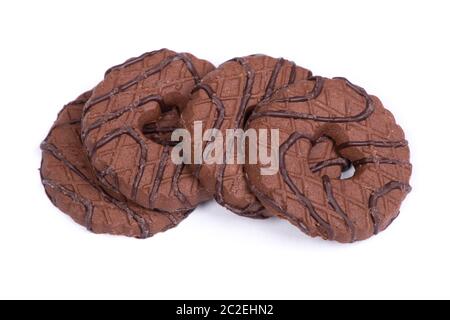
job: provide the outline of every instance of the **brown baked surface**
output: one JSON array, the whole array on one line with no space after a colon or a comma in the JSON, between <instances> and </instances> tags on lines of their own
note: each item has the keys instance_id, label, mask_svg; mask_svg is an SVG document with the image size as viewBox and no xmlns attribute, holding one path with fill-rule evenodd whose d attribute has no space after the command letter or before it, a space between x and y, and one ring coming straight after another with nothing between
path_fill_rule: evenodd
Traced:
<instances>
[{"instance_id":1,"label":"brown baked surface","mask_svg":"<svg viewBox=\"0 0 450 320\"><path fill-rule=\"evenodd\" d=\"M144 127L160 118L165 109L175 106L180 110L184 108L192 90L202 77L215 68L212 64L186 53L176 53L165 48L128 61L107 71L104 80L94 89L93 94L84 109L82 125L82 138L93 166L98 172L103 173L111 188L131 200L146 208L175 212L182 212L193 209L200 203L210 199L211 195L202 188L198 181L184 165L175 165L171 160L170 156L173 146L154 141L144 131Z\"/></svg>"},{"instance_id":2,"label":"brown baked surface","mask_svg":"<svg viewBox=\"0 0 450 320\"><path fill-rule=\"evenodd\" d=\"M43 152L41 170L41 178L47 194L54 205L67 214L75 221L95 233L104 233L141 238L146 238L175 226L187 216L190 212L166 213L145 209L133 203L112 197L103 187L97 179L82 145L80 137L80 127L82 108L92 93L87 92L74 101L65 106L60 113L49 134L41 146Z\"/></svg>"},{"instance_id":3,"label":"brown baked surface","mask_svg":"<svg viewBox=\"0 0 450 320\"><path fill-rule=\"evenodd\" d=\"M288 220L309 235L342 242L351 242L365 239L387 228L398 215L401 202L410 190L409 182L412 167L409 161L409 148L402 129L397 125L393 116L382 104L378 98L367 94L365 90L342 78L330 79L316 77L309 80L299 81L280 91L269 101L261 104L249 120L249 128L280 128L280 172L275 176L260 176L260 165L246 165L246 172L253 191L271 212ZM309 160L311 146L324 136L331 138L336 144L336 150L340 156L350 161L356 169L354 176L344 181L330 176L318 176L311 171Z\"/></svg>"},{"instance_id":4,"label":"brown baked surface","mask_svg":"<svg viewBox=\"0 0 450 320\"><path fill-rule=\"evenodd\" d=\"M297 66L292 62L282 59L277 59L264 55L254 55L245 57L236 58L226 62L205 76L197 87L191 99L181 115L183 125L193 135L194 122L203 121L203 131L214 128L220 130L225 137L226 129L244 129L246 120L251 113L255 105L262 100L268 98L279 88L300 79L306 79L311 75L310 71ZM264 208L248 187L244 177L243 166L238 164L219 165L215 164L191 165L196 175L208 191L215 194L215 199L219 204L240 215L249 217L260 218L265 216ZM204 142L203 149L208 145Z\"/></svg>"}]
</instances>

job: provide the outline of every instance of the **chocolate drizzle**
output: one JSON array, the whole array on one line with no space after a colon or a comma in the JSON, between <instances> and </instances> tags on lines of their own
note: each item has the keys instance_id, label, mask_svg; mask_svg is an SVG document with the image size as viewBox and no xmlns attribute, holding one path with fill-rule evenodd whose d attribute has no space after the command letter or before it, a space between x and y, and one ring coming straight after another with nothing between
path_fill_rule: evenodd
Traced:
<instances>
[{"instance_id":1,"label":"chocolate drizzle","mask_svg":"<svg viewBox=\"0 0 450 320\"><path fill-rule=\"evenodd\" d=\"M120 193L119 189L119 185L117 173L110 167L108 167L103 170L99 172L93 168L96 172L96 175L98 179L103 185L107 186L112 190L118 194ZM110 176L113 180L112 184L106 177Z\"/></svg>"},{"instance_id":2,"label":"chocolate drizzle","mask_svg":"<svg viewBox=\"0 0 450 320\"><path fill-rule=\"evenodd\" d=\"M92 202L70 190L59 184L53 181L44 179L42 181L43 185L49 187L54 190L65 195L66 196L71 198L75 202L79 203L84 207L85 211L85 225L88 230L92 231L93 206Z\"/></svg>"},{"instance_id":3,"label":"chocolate drizzle","mask_svg":"<svg viewBox=\"0 0 450 320\"><path fill-rule=\"evenodd\" d=\"M288 85L295 83L297 76L297 65L293 62L291 62L292 66L291 67L290 77L289 78ZM309 74L307 78L309 78L313 75L312 74L310 71Z\"/></svg>"},{"instance_id":4,"label":"chocolate drizzle","mask_svg":"<svg viewBox=\"0 0 450 320\"><path fill-rule=\"evenodd\" d=\"M149 77L162 71L174 62L178 61L182 61L191 75L195 84L199 84L201 78L192 61L188 54L182 53L178 53L163 59L160 63L145 70L141 74L126 82L118 85L108 92L100 96L90 99L86 104L83 111L84 115L88 113L92 107L102 102L110 100L119 93L126 91ZM90 149L89 154L91 158L103 146L117 138L126 135L130 137L139 145L141 155L136 175L133 181L131 195L131 199L135 201L144 171L147 160L147 143L134 128L125 126L108 133L95 143L94 147ZM82 140L85 141L87 137L93 130L97 129L129 112L131 112L145 105L150 102L157 102L163 110L165 106L163 99L160 95L151 94L147 96L143 97L127 106L103 116L90 125L83 129L82 136ZM116 70L121 70L143 61L147 58L164 51L164 49L148 53L137 58L131 59L124 63L114 67L106 72L105 77L112 72ZM188 205L188 208L179 209L182 211L192 209L192 205L187 201L187 197L181 193L178 183L181 173L173 180L174 192L178 199L183 200L184 205ZM158 141L156 137L155 142L164 146L164 152L170 152L169 148L175 144L162 140ZM157 171L157 177L163 174L168 161L160 161ZM152 186L152 192L158 192L160 181L155 181L156 186ZM151 193L149 196L150 207L151 209L154 200L155 194ZM177 171L180 170L177 166Z\"/></svg>"},{"instance_id":5,"label":"chocolate drizzle","mask_svg":"<svg viewBox=\"0 0 450 320\"><path fill-rule=\"evenodd\" d=\"M271 111L263 108L266 104L277 103L295 103L308 102L319 97L323 90L326 81L319 77L314 77L315 83L313 89L304 96L290 96L262 102L250 118L249 123L259 118L264 117L295 119L329 123L337 123L360 122L369 118L376 109L371 97L362 88L351 83L343 78L334 78L337 80L344 81L346 85L365 100L365 109L357 115L338 117L323 117L312 114L283 110ZM319 216L310 200L299 190L290 176L286 166L286 153L294 144L303 139L308 141L312 145L318 142L313 137L297 132L293 132L280 148L280 174L284 182L296 197L298 202L306 208L309 217L313 219L317 227L318 232L326 239L334 239L334 226ZM311 172L316 172L327 166L338 165L345 169L353 164L356 169L368 164L404 166L410 171L411 165L408 161L378 156L373 156L351 161L343 158L329 159L316 164L310 167ZM412 188L406 183L397 181L391 181L378 190L372 192L368 205L368 211L373 223L374 234L379 233L380 221L377 205L378 200L393 190L398 189L407 194ZM322 176L323 188L328 204L347 226L349 232L350 242L360 239L356 232L356 226L342 208L335 198L331 181L328 176ZM378 140L361 140L359 141L347 141L337 146L335 150L340 151L347 148L355 147L400 148L408 147L407 140L386 141ZM263 201L288 218L301 229L305 229L304 225L299 225L294 216L268 196L259 190L249 182L253 191Z\"/></svg>"},{"instance_id":6,"label":"chocolate drizzle","mask_svg":"<svg viewBox=\"0 0 450 320\"><path fill-rule=\"evenodd\" d=\"M305 206L313 220L322 228L326 230L327 234L324 238L332 240L334 235L331 225L324 220L318 215L309 199L300 191L290 177L286 166L285 157L288 150L299 140L304 139L311 143L315 143L311 137L303 135L295 131L284 144L280 148L280 173L284 181L295 195L298 201ZM377 218L378 214L376 207L378 199L394 189L399 189L408 193L411 189L409 185L398 181L393 181L385 186L381 189L373 193L369 202L369 211L374 223L375 234L378 233L378 222ZM344 221L350 230L351 238L351 242L355 242L356 238L355 229L347 214L343 211L334 197L330 179L327 175L322 178L324 190L327 196L327 201L333 209ZM390 164L411 166L409 162L394 159L380 158L365 158L353 162L354 167L358 167L365 164L375 163L376 164ZM292 215L283 209L283 213L292 219ZM267 201L269 197L265 196L264 199Z\"/></svg>"},{"instance_id":7,"label":"chocolate drizzle","mask_svg":"<svg viewBox=\"0 0 450 320\"><path fill-rule=\"evenodd\" d=\"M285 61L283 58L279 58L281 59L278 59L276 64L274 68L269 81L264 95L262 99L263 100L265 100L269 98L273 95L276 83L276 81L283 65ZM295 68L291 69L290 80L289 78L289 83L291 83L292 71L295 72Z\"/></svg>"},{"instance_id":8,"label":"chocolate drizzle","mask_svg":"<svg viewBox=\"0 0 450 320\"><path fill-rule=\"evenodd\" d=\"M247 58L235 58L228 61L237 63L242 67L245 78L245 82L239 108L234 120L234 129L242 128L245 126L246 114L247 110L253 110L254 105L249 106L255 81L255 73ZM243 209L226 203L224 196L224 177L226 168L226 164L218 164L216 168L215 200L221 205L239 215L251 217L257 217L265 210L259 203L255 209L255 204L251 203ZM201 83L195 88L193 92L200 90L204 90L212 102L216 109L216 118L212 127L214 129L220 130L223 124L225 116L225 106L223 102L209 84ZM276 62L266 86L264 94L260 97L258 102L271 98L275 91L276 84L282 67L287 61L281 58ZM296 78L296 65L291 62L292 66L288 82L284 86L294 82ZM194 176L199 177L200 169L200 165L194 166ZM227 155L224 154L224 161ZM208 145L210 142L206 144L205 149Z\"/></svg>"},{"instance_id":9,"label":"chocolate drizzle","mask_svg":"<svg viewBox=\"0 0 450 320\"><path fill-rule=\"evenodd\" d=\"M323 176L322 178L324 189L326 193L327 197L327 200L329 204L335 211L345 222L350 231L351 238L351 242L355 242L356 238L355 228L352 222L349 218L348 216L342 209L334 197L334 196L330 179L328 176Z\"/></svg>"},{"instance_id":10,"label":"chocolate drizzle","mask_svg":"<svg viewBox=\"0 0 450 320\"><path fill-rule=\"evenodd\" d=\"M310 142L313 140L309 137L296 132L290 136L288 140L281 145L280 150L280 173L284 181L295 195L298 201L304 205L308 211L310 216L316 223L319 227L320 230L325 230L325 234L322 235L327 239L334 239L334 233L332 228L330 224L321 217L316 211L313 205L309 199L299 190L291 178L288 172L286 165L285 157L288 150L298 141L302 139L305 139Z\"/></svg>"},{"instance_id":11,"label":"chocolate drizzle","mask_svg":"<svg viewBox=\"0 0 450 320\"><path fill-rule=\"evenodd\" d=\"M160 105L164 104L162 97L159 95L150 95L136 101L129 105L114 112L106 114L87 127L82 130L81 136L83 141L84 141L87 135L92 131L106 124L106 123L117 119L126 113L132 111L136 110L146 105L151 102L156 102Z\"/></svg>"},{"instance_id":12,"label":"chocolate drizzle","mask_svg":"<svg viewBox=\"0 0 450 320\"><path fill-rule=\"evenodd\" d=\"M159 53L160 53L167 49L159 49L161 50L156 50L151 52L145 53L138 57L129 59L126 62L112 67L105 72L105 76L106 76L110 73L117 70L126 68L131 66L137 63L141 62L147 58Z\"/></svg>"},{"instance_id":13,"label":"chocolate drizzle","mask_svg":"<svg viewBox=\"0 0 450 320\"><path fill-rule=\"evenodd\" d=\"M408 146L408 142L406 140L392 141L376 141L373 140L369 141L353 141L344 143L338 146L337 145L337 150L341 150L346 148L355 147L359 147L370 146L384 148L399 148Z\"/></svg>"},{"instance_id":14,"label":"chocolate drizzle","mask_svg":"<svg viewBox=\"0 0 450 320\"><path fill-rule=\"evenodd\" d=\"M259 189L258 189L256 185L251 183L248 177L247 173L245 173L245 178L248 184L251 191L262 201L263 201L265 206L269 206L276 211L281 213L285 217L289 217L289 219L293 221L305 234L310 235L310 232L306 224L302 220L298 218L293 214L284 209L279 205L270 197Z\"/></svg>"},{"instance_id":15,"label":"chocolate drizzle","mask_svg":"<svg viewBox=\"0 0 450 320\"><path fill-rule=\"evenodd\" d=\"M123 127L115 130L107 134L100 139L96 143L89 153L91 160L98 150L115 139L124 135L125 135L133 139L140 147L140 158L137 170L137 174L135 176L132 188L131 196L131 200L135 201L136 199L138 188L143 175L145 169L145 165L147 161L147 152L148 152L146 143L136 131L130 127Z\"/></svg>"},{"instance_id":16,"label":"chocolate drizzle","mask_svg":"<svg viewBox=\"0 0 450 320\"><path fill-rule=\"evenodd\" d=\"M384 196L390 192L394 190L399 190L406 194L411 191L411 187L407 184L402 182L396 181L391 181L383 186L383 187L373 192L370 197L369 202L369 212L373 222L374 230L374 234L378 234L380 230L379 211L378 213L377 204L379 199Z\"/></svg>"},{"instance_id":17,"label":"chocolate drizzle","mask_svg":"<svg viewBox=\"0 0 450 320\"><path fill-rule=\"evenodd\" d=\"M246 59L241 58L237 58L233 61L235 61L241 65L244 71L246 79L242 96L239 109L235 119L234 128L239 128L243 126L242 122L245 115L245 111L247 107L251 97L255 79L255 73ZM273 87L275 84L276 78L272 78L277 75L278 75L280 66L279 67L277 63L272 73L272 77L268 85L265 92L264 96L269 95L269 91L273 91ZM270 82L273 82L272 85Z\"/></svg>"},{"instance_id":18,"label":"chocolate drizzle","mask_svg":"<svg viewBox=\"0 0 450 320\"><path fill-rule=\"evenodd\" d=\"M407 161L400 160L380 157L369 157L365 158L353 161L353 166L358 167L367 164L377 164L375 165L383 164L402 165L407 166L411 166L411 164Z\"/></svg>"},{"instance_id":19,"label":"chocolate drizzle","mask_svg":"<svg viewBox=\"0 0 450 320\"><path fill-rule=\"evenodd\" d=\"M235 119L234 128L240 128L244 126L243 122L248 104L251 98L255 77L255 73L245 58L236 58L232 60L240 64L244 70L246 79L242 96L238 112ZM244 209L233 206L227 203L224 199L224 194L223 190L224 186L224 177L226 168L225 164L217 164L215 199L219 204L236 213L242 215L251 216L253 217L257 215L261 212L262 208L261 206L254 210L252 210L253 204L250 204L246 207ZM226 155L224 152L223 157L223 162L226 163ZM275 70L272 74L279 74ZM221 125L215 129L220 129ZM270 90L269 85L267 90ZM221 102L221 103L223 107L223 102ZM223 114L225 111L223 108Z\"/></svg>"},{"instance_id":20,"label":"chocolate drizzle","mask_svg":"<svg viewBox=\"0 0 450 320\"><path fill-rule=\"evenodd\" d=\"M333 166L337 166L341 167L342 171L344 171L348 169L351 165L351 161L345 158L340 157L338 158L328 159L317 163L310 167L310 170L314 173L316 173L320 171L325 168Z\"/></svg>"},{"instance_id":21,"label":"chocolate drizzle","mask_svg":"<svg viewBox=\"0 0 450 320\"><path fill-rule=\"evenodd\" d=\"M147 223L139 214L135 212L125 204L108 195L105 191L100 188L97 183L93 181L80 171L75 164L71 163L55 145L47 141L51 133L55 128L74 124L72 120L70 122L59 124L53 127L49 135L41 145L42 151L46 152L62 163L69 169L101 194L101 195L107 202L111 203L124 212L138 224L141 231L141 238L146 238L152 236L149 230L149 227ZM75 202L80 203L85 209L85 225L88 230L92 230L92 221L94 210L94 206L91 201L72 191L57 182L42 177L43 184L48 187L71 198ZM73 103L68 105L69 106L75 104L80 104L78 103Z\"/></svg>"},{"instance_id":22,"label":"chocolate drizzle","mask_svg":"<svg viewBox=\"0 0 450 320\"><path fill-rule=\"evenodd\" d=\"M209 98L212 102L216 109L216 117L212 128L219 130L223 123L225 116L225 108L224 104L220 98L216 94L212 88L208 84L201 83L194 88L193 93L197 91L201 90L205 91ZM197 164L196 163L193 174L198 180L201 167L201 165ZM215 200L217 200L219 204L223 204L223 200L221 195L222 191L219 192L219 198ZM216 185L216 198L217 196L217 183ZM209 144L207 142L206 146Z\"/></svg>"},{"instance_id":23,"label":"chocolate drizzle","mask_svg":"<svg viewBox=\"0 0 450 320\"><path fill-rule=\"evenodd\" d=\"M168 127L160 128L156 128L156 126L152 125L148 125L143 128L143 133L145 134L164 133L169 133L179 128L173 127Z\"/></svg>"},{"instance_id":24,"label":"chocolate drizzle","mask_svg":"<svg viewBox=\"0 0 450 320\"><path fill-rule=\"evenodd\" d=\"M227 204L224 199L223 194L223 185L226 166L224 164L220 165L217 165L216 177L215 194L214 196L216 201L221 205L234 212L241 215L256 217L264 210L261 206L255 210L251 208L252 204L243 209ZM194 91L200 90L204 90L215 106L217 115L213 125L214 129L220 130L224 120L225 114L225 107L223 102L209 85L202 83L195 88ZM250 97L253 84L253 80L251 80L249 85L249 81L246 81L245 90L246 98L242 100L240 110L242 111L236 116L235 125L237 128L240 121L240 117L245 113L245 99L247 102ZM247 71L247 75L254 77L254 73L250 69L248 64L243 59L239 59L240 63L246 65ZM197 164L194 171L194 176L198 177L201 166ZM224 153L224 159L226 156Z\"/></svg>"},{"instance_id":25,"label":"chocolate drizzle","mask_svg":"<svg viewBox=\"0 0 450 320\"><path fill-rule=\"evenodd\" d=\"M189 201L185 195L180 191L179 186L179 181L181 177L182 172L184 168L184 164L180 164L182 165L177 165L176 168L175 173L172 179L172 188L176 197L183 203L189 207L193 207L193 206Z\"/></svg>"},{"instance_id":26,"label":"chocolate drizzle","mask_svg":"<svg viewBox=\"0 0 450 320\"><path fill-rule=\"evenodd\" d=\"M167 67L172 63L180 60L183 61L190 73L191 73L195 83L199 83L200 77L192 62L186 54L180 53L171 56L165 59L157 65L150 68L146 70L140 75L124 83L119 85L110 91L102 95L89 100L85 106L84 111L84 115L94 106L102 102L106 101L110 99L116 95L127 90L136 85L142 81L155 74L160 72Z\"/></svg>"},{"instance_id":27,"label":"chocolate drizzle","mask_svg":"<svg viewBox=\"0 0 450 320\"><path fill-rule=\"evenodd\" d=\"M164 146L163 150L156 175L152 187L149 197L149 206L150 208L154 207L154 203L156 196L157 193L159 189L163 178L164 170L166 166L169 156L170 151L170 147L168 146Z\"/></svg>"},{"instance_id":28,"label":"chocolate drizzle","mask_svg":"<svg viewBox=\"0 0 450 320\"><path fill-rule=\"evenodd\" d=\"M208 96L215 106L217 114L213 127L215 129L220 129L223 123L225 116L225 108L224 104L214 91L210 86L204 83L201 83L194 88L193 93L200 90L204 90Z\"/></svg>"},{"instance_id":29,"label":"chocolate drizzle","mask_svg":"<svg viewBox=\"0 0 450 320\"><path fill-rule=\"evenodd\" d=\"M89 178L84 174L74 165L68 161L66 159L62 153L58 149L54 144L49 143L45 140L46 141L42 142L40 147L42 151L48 152L50 154L58 160L64 163L68 168L79 176L83 179L89 182ZM72 123L68 123L66 124L59 125L59 126L72 125Z\"/></svg>"},{"instance_id":30,"label":"chocolate drizzle","mask_svg":"<svg viewBox=\"0 0 450 320\"><path fill-rule=\"evenodd\" d=\"M249 122L261 117L270 117L294 119L312 120L314 121L332 123L338 123L359 122L368 118L374 112L374 105L372 100L365 90L360 87L353 84L346 79L338 78L334 78L344 80L347 86L354 90L357 93L364 98L366 102L366 106L364 110L358 114L344 117L328 117L318 116L313 114L296 112L284 110L278 111L274 111L256 112L250 117ZM309 80L315 80L314 88L304 96L299 96L275 99L271 102L288 103L306 102L317 98L322 92L324 83L324 79L320 77L314 77Z\"/></svg>"},{"instance_id":31,"label":"chocolate drizzle","mask_svg":"<svg viewBox=\"0 0 450 320\"><path fill-rule=\"evenodd\" d=\"M178 120L174 124L174 120L170 120L169 124L164 122L167 121L166 115L163 113L158 120L150 123L145 124L142 129L142 132L145 136L147 138L162 146L171 146L173 147L175 146L180 142L171 140L171 136L174 131L180 128ZM177 112L177 118L179 115Z\"/></svg>"}]
</instances>

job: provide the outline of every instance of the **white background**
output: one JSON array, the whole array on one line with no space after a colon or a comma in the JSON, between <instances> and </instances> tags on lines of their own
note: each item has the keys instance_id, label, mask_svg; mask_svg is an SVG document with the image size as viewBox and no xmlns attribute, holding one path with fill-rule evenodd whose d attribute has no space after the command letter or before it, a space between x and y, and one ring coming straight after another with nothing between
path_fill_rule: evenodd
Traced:
<instances>
[{"instance_id":1,"label":"white background","mask_svg":"<svg viewBox=\"0 0 450 320\"><path fill-rule=\"evenodd\" d=\"M448 159L450 68L450 9L448 1L231 1L77 1L0 1L0 86L1 90L0 217L0 298L374 298L450 298L450 212L448 204L450 197ZM298 229L281 220L255 221L235 216L213 203L202 206L177 228L147 240L141 240L90 234L52 206L41 186L38 172L40 157L39 145L63 105L98 82L107 68L139 54L164 47L179 51L188 51L217 65L233 57L256 53L287 57L323 76L345 76L380 97L404 128L411 147L414 171L411 183L414 189L402 206L402 214L388 230L370 240L350 245L342 245L306 237Z\"/></svg>"}]
</instances>

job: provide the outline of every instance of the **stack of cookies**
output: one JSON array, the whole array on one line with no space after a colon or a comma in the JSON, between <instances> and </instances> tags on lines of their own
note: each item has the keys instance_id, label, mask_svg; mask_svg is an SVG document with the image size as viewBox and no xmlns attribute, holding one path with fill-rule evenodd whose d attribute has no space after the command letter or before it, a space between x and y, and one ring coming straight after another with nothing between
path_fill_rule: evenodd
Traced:
<instances>
[{"instance_id":1,"label":"stack of cookies","mask_svg":"<svg viewBox=\"0 0 450 320\"><path fill-rule=\"evenodd\" d=\"M322 78L288 60L256 55L232 59L216 68L209 62L188 54L162 49L129 60L108 70L102 82L64 107L41 146L43 153L41 176L47 195L56 206L90 231L141 238L146 238L176 226L200 204L214 198L220 205L241 216L252 218L280 217L289 221L310 236L347 243L365 239L385 229L398 215L401 203L410 190L409 181L411 173L408 144L401 129L390 112L384 108L379 99L344 78ZM258 139L259 154L273 155L271 164L259 158L250 162L248 139L242 162L238 150L228 148L228 139L217 139L231 132L266 134L266 140ZM183 161L174 161L174 154L180 154ZM180 133L184 134L181 140L173 139Z\"/></svg>"}]
</instances>

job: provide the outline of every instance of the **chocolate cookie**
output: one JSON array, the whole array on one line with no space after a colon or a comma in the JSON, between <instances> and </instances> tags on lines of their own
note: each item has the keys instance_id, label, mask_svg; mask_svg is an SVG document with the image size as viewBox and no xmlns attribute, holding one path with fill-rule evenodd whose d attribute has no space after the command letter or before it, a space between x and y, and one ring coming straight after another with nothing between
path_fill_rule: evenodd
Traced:
<instances>
[{"instance_id":1,"label":"chocolate cookie","mask_svg":"<svg viewBox=\"0 0 450 320\"><path fill-rule=\"evenodd\" d=\"M181 115L183 126L194 136L194 122L201 121L203 126L203 133L209 129L218 129L225 136L227 129L243 129L247 118L251 113L255 105L262 100L269 99L276 90L297 80L306 79L311 76L310 71L297 66L292 62L263 55L254 55L230 60L205 76L195 90L191 99ZM244 178L243 166L239 164L210 164L206 164L192 166L195 174L208 191L214 193L216 200L219 204L240 215L251 217L260 218L264 216L264 208L250 190ZM203 143L202 150L203 152L209 143ZM224 147L225 152L224 159L226 158L226 148Z\"/></svg>"},{"instance_id":2,"label":"chocolate cookie","mask_svg":"<svg viewBox=\"0 0 450 320\"><path fill-rule=\"evenodd\" d=\"M401 202L410 190L409 182L412 167L409 161L409 149L402 130L396 123L392 114L385 109L378 98L368 95L365 90L342 78L337 78L332 80L316 77L306 81L299 81L276 93L271 100L261 104L249 120L249 128L276 128L280 130L280 172L272 176L260 176L260 165L246 165L246 173L252 190L272 213L287 219L307 234L341 242L351 242L365 239L387 228L398 215ZM356 170L354 176L345 180L337 179L326 176L319 177L311 171L308 158L312 144L325 135L335 141L337 150L340 156L350 161Z\"/></svg>"},{"instance_id":3,"label":"chocolate cookie","mask_svg":"<svg viewBox=\"0 0 450 320\"><path fill-rule=\"evenodd\" d=\"M105 191L97 179L85 153L80 138L80 127L82 108L92 93L88 92L82 95L78 99L64 107L46 139L41 146L43 153L41 172L42 182L49 197L55 206L67 214L74 220L88 229L96 233L105 233L142 238L146 238L175 226L189 214L189 212L167 213L149 210L127 201L118 200Z\"/></svg>"},{"instance_id":4,"label":"chocolate cookie","mask_svg":"<svg viewBox=\"0 0 450 320\"><path fill-rule=\"evenodd\" d=\"M212 198L199 184L197 180L183 164L177 165L171 161L172 145L149 133L149 127L168 110L175 108L179 110L183 109L194 86L199 83L203 76L215 68L212 64L186 53L176 53L165 48L128 61L107 71L104 79L94 90L92 96L85 106L82 124L82 138L93 166L99 174L104 176L110 188L124 195L129 199L147 208L175 212L183 212L195 208L199 203ZM165 141L170 134L170 129L166 134Z\"/></svg>"}]
</instances>

